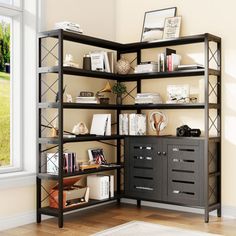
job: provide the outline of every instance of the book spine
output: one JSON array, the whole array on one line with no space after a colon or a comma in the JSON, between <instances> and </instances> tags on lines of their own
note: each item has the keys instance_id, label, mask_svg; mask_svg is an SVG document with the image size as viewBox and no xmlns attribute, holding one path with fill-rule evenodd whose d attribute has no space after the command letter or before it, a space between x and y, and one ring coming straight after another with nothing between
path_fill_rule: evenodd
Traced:
<instances>
[{"instance_id":1,"label":"book spine","mask_svg":"<svg viewBox=\"0 0 236 236\"><path fill-rule=\"evenodd\" d=\"M63 158L64 166L63 164L64 173L68 173L68 157L67 153L65 153L63 154Z\"/></svg>"},{"instance_id":2,"label":"book spine","mask_svg":"<svg viewBox=\"0 0 236 236\"><path fill-rule=\"evenodd\" d=\"M112 198L114 197L114 177L115 176L111 175L109 177L109 191L110 189L109 193L110 191L109 197Z\"/></svg>"},{"instance_id":3,"label":"book spine","mask_svg":"<svg viewBox=\"0 0 236 236\"><path fill-rule=\"evenodd\" d=\"M158 61L158 72L160 72L160 67L161 59L160 61L161 58L159 53L158 55L158 59L157 57Z\"/></svg>"},{"instance_id":4,"label":"book spine","mask_svg":"<svg viewBox=\"0 0 236 236\"><path fill-rule=\"evenodd\" d=\"M73 171L76 171L76 153L73 153Z\"/></svg>"},{"instance_id":5,"label":"book spine","mask_svg":"<svg viewBox=\"0 0 236 236\"><path fill-rule=\"evenodd\" d=\"M135 114L129 114L129 135L136 135L136 132L135 131L137 126L136 122L137 123L135 118Z\"/></svg>"},{"instance_id":6,"label":"book spine","mask_svg":"<svg viewBox=\"0 0 236 236\"><path fill-rule=\"evenodd\" d=\"M160 72L165 72L165 57L164 53L161 53L160 56Z\"/></svg>"},{"instance_id":7,"label":"book spine","mask_svg":"<svg viewBox=\"0 0 236 236\"><path fill-rule=\"evenodd\" d=\"M123 114L119 114L119 134L122 135L123 135L123 118L124 120Z\"/></svg>"},{"instance_id":8,"label":"book spine","mask_svg":"<svg viewBox=\"0 0 236 236\"><path fill-rule=\"evenodd\" d=\"M173 57L171 54L169 57L169 70L170 72L173 71Z\"/></svg>"},{"instance_id":9,"label":"book spine","mask_svg":"<svg viewBox=\"0 0 236 236\"><path fill-rule=\"evenodd\" d=\"M110 74L111 71L108 57L108 53L107 52L103 52L104 54L104 62L105 72L109 72Z\"/></svg>"}]
</instances>

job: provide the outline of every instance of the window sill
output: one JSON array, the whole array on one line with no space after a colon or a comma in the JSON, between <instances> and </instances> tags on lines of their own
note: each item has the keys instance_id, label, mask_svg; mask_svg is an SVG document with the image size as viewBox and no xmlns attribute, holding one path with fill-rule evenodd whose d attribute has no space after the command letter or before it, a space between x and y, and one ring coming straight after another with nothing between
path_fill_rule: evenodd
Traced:
<instances>
[{"instance_id":1,"label":"window sill","mask_svg":"<svg viewBox=\"0 0 236 236\"><path fill-rule=\"evenodd\" d=\"M36 174L31 172L23 171L19 171L21 172L7 173L0 174L0 189L18 188L33 185L36 183Z\"/></svg>"}]
</instances>

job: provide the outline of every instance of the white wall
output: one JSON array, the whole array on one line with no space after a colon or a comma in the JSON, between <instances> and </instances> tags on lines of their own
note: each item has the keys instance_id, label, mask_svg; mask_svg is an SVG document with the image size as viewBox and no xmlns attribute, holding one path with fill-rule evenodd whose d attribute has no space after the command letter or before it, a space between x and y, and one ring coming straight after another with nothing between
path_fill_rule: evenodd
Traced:
<instances>
[{"instance_id":1,"label":"white wall","mask_svg":"<svg viewBox=\"0 0 236 236\"><path fill-rule=\"evenodd\" d=\"M222 194L224 206L236 207L236 190L233 186L236 178L236 159L234 153L236 153L236 109L233 102L236 98L236 71L235 67L236 61L236 43L236 27L232 26L235 19L235 10L236 4L234 0L230 0L226 3L219 0L201 0L197 1L181 0L169 0L161 1L151 0L147 1L143 0L118 0L116 4L117 13L116 28L117 41L124 42L128 42L139 41L142 30L143 19L145 11L160 9L175 6L177 6L177 14L182 16L182 31L181 35L201 34L207 32L217 35L222 37L222 48L223 52L222 57L223 61L222 72L222 112L223 118L222 122L223 128L222 161ZM172 127L188 122L188 124L196 127L197 125L201 127L200 120L202 114L194 111L189 116L189 111L182 111L177 114L176 111L167 112L170 118ZM156 82L156 88L160 90L165 97L165 86L169 83L177 83L173 80L167 81L163 80L162 84ZM145 91L151 90L155 85L154 80L150 83L145 83L144 87ZM173 133L175 129L169 128L166 133ZM188 83L188 78L179 81L182 83ZM151 52L149 56L154 57Z\"/></svg>"},{"instance_id":2,"label":"white wall","mask_svg":"<svg viewBox=\"0 0 236 236\"><path fill-rule=\"evenodd\" d=\"M81 0L65 0L61 1L55 0L41 0L42 4L42 16L41 23L42 21L41 30L49 30L53 28L56 22L65 21L69 21L79 23L81 27L84 31L84 34L114 40L115 36L115 0L102 0L98 1L88 0L85 1Z\"/></svg>"}]
</instances>

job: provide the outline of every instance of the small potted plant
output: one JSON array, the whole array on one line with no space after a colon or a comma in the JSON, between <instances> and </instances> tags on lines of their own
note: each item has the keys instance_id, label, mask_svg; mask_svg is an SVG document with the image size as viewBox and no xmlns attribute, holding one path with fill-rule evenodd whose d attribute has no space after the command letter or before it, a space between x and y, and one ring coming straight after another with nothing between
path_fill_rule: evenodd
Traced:
<instances>
[{"instance_id":1,"label":"small potted plant","mask_svg":"<svg viewBox=\"0 0 236 236\"><path fill-rule=\"evenodd\" d=\"M120 82L118 82L114 84L112 88L112 92L117 95L116 99L116 103L118 104L122 104L122 94L126 93L127 91L125 84Z\"/></svg>"}]
</instances>

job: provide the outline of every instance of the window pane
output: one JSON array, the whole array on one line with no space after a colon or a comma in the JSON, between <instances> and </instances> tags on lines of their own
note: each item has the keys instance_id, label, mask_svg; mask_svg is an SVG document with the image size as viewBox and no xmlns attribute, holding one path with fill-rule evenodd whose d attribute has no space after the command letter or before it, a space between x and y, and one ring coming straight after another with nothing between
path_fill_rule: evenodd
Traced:
<instances>
[{"instance_id":1,"label":"window pane","mask_svg":"<svg viewBox=\"0 0 236 236\"><path fill-rule=\"evenodd\" d=\"M11 128L10 125L10 115L11 93L10 62L10 46L11 18L0 16L0 166L7 166L11 165L10 150L10 138L11 140L10 133Z\"/></svg>"},{"instance_id":2,"label":"window pane","mask_svg":"<svg viewBox=\"0 0 236 236\"><path fill-rule=\"evenodd\" d=\"M8 4L12 4L12 0L0 0L0 3Z\"/></svg>"}]
</instances>

